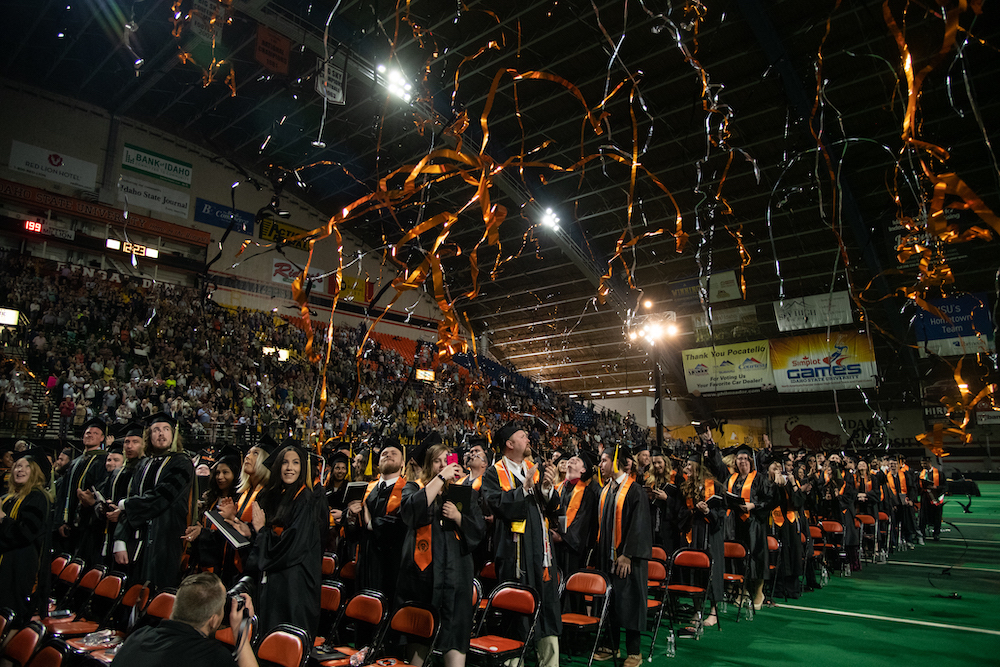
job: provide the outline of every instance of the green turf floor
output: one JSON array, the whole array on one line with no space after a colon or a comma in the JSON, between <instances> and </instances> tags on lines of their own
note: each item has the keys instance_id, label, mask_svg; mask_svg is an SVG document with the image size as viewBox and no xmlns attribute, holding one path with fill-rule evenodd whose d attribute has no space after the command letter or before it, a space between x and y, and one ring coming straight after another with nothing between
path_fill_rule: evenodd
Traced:
<instances>
[{"instance_id":1,"label":"green turf floor","mask_svg":"<svg viewBox=\"0 0 1000 667\"><path fill-rule=\"evenodd\" d=\"M708 627L700 640L677 639L676 658L665 657L666 632L661 630L652 664L695 664L700 667L738 665L780 666L789 665L860 667L869 665L944 666L955 665L1000 665L1000 483L979 482L982 497L972 497L971 513L965 513L957 501L967 502L967 498L949 499L944 508L945 523L942 540L891 555L888 564L876 565L865 563L863 570L846 579L834 574L826 587L803 596L758 613L754 621L734 623L734 610L722 615L721 631ZM586 665L585 657L563 658L563 665ZM843 616L829 612L865 614L876 618ZM644 652L648 652L649 636L643 638Z\"/></svg>"}]
</instances>

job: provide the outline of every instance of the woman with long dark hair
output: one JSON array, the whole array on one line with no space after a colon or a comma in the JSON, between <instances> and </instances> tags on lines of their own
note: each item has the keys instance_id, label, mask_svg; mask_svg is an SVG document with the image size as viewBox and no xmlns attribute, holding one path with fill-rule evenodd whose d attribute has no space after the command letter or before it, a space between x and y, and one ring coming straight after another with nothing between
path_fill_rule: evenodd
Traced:
<instances>
[{"instance_id":1,"label":"woman with long dark hair","mask_svg":"<svg viewBox=\"0 0 1000 667\"><path fill-rule=\"evenodd\" d=\"M50 516L51 498L45 489L51 466L44 452L38 447L17 454L9 475L8 491L0 501L0 607L9 607L23 619L35 614L46 615L48 602L48 583L51 558L50 539Z\"/></svg>"},{"instance_id":2,"label":"woman with long dark hair","mask_svg":"<svg viewBox=\"0 0 1000 667\"><path fill-rule=\"evenodd\" d=\"M227 587L231 586L240 575L240 566L235 548L228 541L205 517L206 512L216 510L223 499L232 499L236 498L237 480L241 458L238 451L232 447L226 447L221 451L221 455L212 467L208 486L198 505L199 519L198 523L188 528L184 538L192 544L192 562L201 570L215 572Z\"/></svg>"},{"instance_id":3,"label":"woman with long dark hair","mask_svg":"<svg viewBox=\"0 0 1000 667\"><path fill-rule=\"evenodd\" d=\"M308 455L297 442L285 446L271 457L273 461L269 481L253 505L252 525L257 532L246 569L258 576L260 594L257 608L261 623L261 631L265 633L282 623L291 623L315 637L319 620L322 558L322 529L326 523L325 504L319 501L313 487Z\"/></svg>"},{"instance_id":4,"label":"woman with long dark hair","mask_svg":"<svg viewBox=\"0 0 1000 667\"><path fill-rule=\"evenodd\" d=\"M443 444L431 445L424 455L418 482L420 489L402 500L401 516L408 529L403 546L397 595L400 602L417 601L432 605L438 610L442 628L437 647L443 654L446 667L460 667L465 664L473 620L473 552L485 535L485 524L475 489L465 486L472 499L460 508L447 493L463 472L458 463L446 463L450 448ZM420 666L427 659L426 647L410 647L409 663Z\"/></svg>"}]
</instances>

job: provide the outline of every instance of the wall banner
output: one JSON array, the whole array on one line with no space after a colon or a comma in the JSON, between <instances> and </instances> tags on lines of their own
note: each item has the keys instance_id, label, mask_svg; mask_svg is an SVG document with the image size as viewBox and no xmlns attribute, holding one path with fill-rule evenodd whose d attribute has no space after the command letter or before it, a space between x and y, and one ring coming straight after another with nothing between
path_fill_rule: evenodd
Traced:
<instances>
[{"instance_id":1,"label":"wall banner","mask_svg":"<svg viewBox=\"0 0 1000 667\"><path fill-rule=\"evenodd\" d=\"M704 393L729 392L743 392L773 389L773 378L770 370L767 339L741 343L691 349L682 351L683 366L688 390Z\"/></svg>"},{"instance_id":2,"label":"wall banner","mask_svg":"<svg viewBox=\"0 0 1000 667\"><path fill-rule=\"evenodd\" d=\"M779 331L783 332L824 327L834 325L851 324L853 320L849 292L843 291L772 302Z\"/></svg>"},{"instance_id":3,"label":"wall banner","mask_svg":"<svg viewBox=\"0 0 1000 667\"><path fill-rule=\"evenodd\" d=\"M989 354L995 349L992 317L990 313L988 295L982 293L930 300L930 304L937 308L952 321L950 322L927 311L921 311L915 319L915 328L921 357L926 357L930 354L941 356L959 356L965 354Z\"/></svg>"},{"instance_id":4,"label":"wall banner","mask_svg":"<svg viewBox=\"0 0 1000 667\"><path fill-rule=\"evenodd\" d=\"M12 170L44 178L51 181L65 184L91 191L96 190L97 164L82 160L44 148L26 144L13 139L10 153L9 166Z\"/></svg>"},{"instance_id":5,"label":"wall banner","mask_svg":"<svg viewBox=\"0 0 1000 667\"><path fill-rule=\"evenodd\" d=\"M874 387L877 374L874 352L867 337L854 331L831 333L828 341L826 333L821 333L770 340L770 361L774 377L774 383L779 392L788 393Z\"/></svg>"}]
</instances>

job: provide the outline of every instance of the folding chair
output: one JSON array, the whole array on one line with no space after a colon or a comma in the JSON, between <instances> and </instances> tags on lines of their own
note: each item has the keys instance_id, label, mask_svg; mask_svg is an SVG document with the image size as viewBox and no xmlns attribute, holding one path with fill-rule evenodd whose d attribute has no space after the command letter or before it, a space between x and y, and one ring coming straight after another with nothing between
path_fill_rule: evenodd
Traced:
<instances>
[{"instance_id":1,"label":"folding chair","mask_svg":"<svg viewBox=\"0 0 1000 667\"><path fill-rule=\"evenodd\" d=\"M699 640L703 632L703 612L711 576L712 558L706 551L682 548L673 554L667 576L668 615L670 626L670 636L668 640L668 654L675 647L678 601L682 598L691 598L697 617L695 631L695 638Z\"/></svg>"},{"instance_id":2,"label":"folding chair","mask_svg":"<svg viewBox=\"0 0 1000 667\"><path fill-rule=\"evenodd\" d=\"M780 557L782 546L779 540L775 536L767 536L768 558L768 567L771 585L770 592L765 599L773 599L775 585L778 577L784 574L777 564L781 562ZM787 590L784 598L787 603Z\"/></svg>"},{"instance_id":3,"label":"folding chair","mask_svg":"<svg viewBox=\"0 0 1000 667\"><path fill-rule=\"evenodd\" d=\"M739 622L742 611L745 605L747 620L753 620L754 614L753 601L745 590L746 584L746 576L749 566L749 556L747 548L741 543L726 541L724 545L724 597L727 603L735 603L737 609L736 622Z\"/></svg>"},{"instance_id":4,"label":"folding chair","mask_svg":"<svg viewBox=\"0 0 1000 667\"><path fill-rule=\"evenodd\" d=\"M6 644L0 654L0 664L5 665L9 664L13 667L25 667L37 651L45 636L45 629L39 622L32 622L18 631Z\"/></svg>"},{"instance_id":5,"label":"folding chair","mask_svg":"<svg viewBox=\"0 0 1000 667\"><path fill-rule=\"evenodd\" d=\"M518 658L518 664L523 664L524 656L534 630L539 611L538 599L536 593L528 587L511 582L505 582L497 587L488 598L486 606L469 646L469 657L480 659L491 665L496 665L512 658ZM492 619L494 613L502 616L527 619L529 629L524 641L518 639L497 634L484 634L484 628Z\"/></svg>"},{"instance_id":6,"label":"folding chair","mask_svg":"<svg viewBox=\"0 0 1000 667\"><path fill-rule=\"evenodd\" d=\"M74 559L68 563L59 573L52 585L51 597L49 607L50 612L58 608L62 607L64 601L73 590L83 574L84 562L79 559Z\"/></svg>"},{"instance_id":7,"label":"folding chair","mask_svg":"<svg viewBox=\"0 0 1000 667\"><path fill-rule=\"evenodd\" d=\"M867 559L874 564L876 555L878 548L878 536L879 530L877 517L867 514L857 514L855 518L855 523L860 532L860 541L861 555L862 559Z\"/></svg>"},{"instance_id":8,"label":"folding chair","mask_svg":"<svg viewBox=\"0 0 1000 667\"><path fill-rule=\"evenodd\" d=\"M312 655L322 667L342 667L350 664L350 657L356 653L365 645L364 641L370 641L373 650L383 634L388 616L388 607L383 593L372 590L363 590L351 598L341 612L336 624L334 635L327 638L323 645L313 648ZM347 628L348 623L353 624L354 638L352 645L346 644L342 635Z\"/></svg>"},{"instance_id":9,"label":"folding chair","mask_svg":"<svg viewBox=\"0 0 1000 667\"><path fill-rule=\"evenodd\" d=\"M660 561L666 563L668 556L665 550L661 547L657 546L652 546L652 552L651 559Z\"/></svg>"},{"instance_id":10,"label":"folding chair","mask_svg":"<svg viewBox=\"0 0 1000 667\"><path fill-rule=\"evenodd\" d=\"M64 639L75 637L80 637L104 628L109 621L122 593L124 582L122 577L117 575L109 575L101 579L79 614L73 620L63 619L44 619L43 623L50 632Z\"/></svg>"},{"instance_id":11,"label":"folding chair","mask_svg":"<svg viewBox=\"0 0 1000 667\"><path fill-rule=\"evenodd\" d=\"M839 566L842 577L851 577L850 563L844 545L844 527L842 523L835 521L822 521L821 526L826 539L827 564L835 563Z\"/></svg>"},{"instance_id":12,"label":"folding chair","mask_svg":"<svg viewBox=\"0 0 1000 667\"><path fill-rule=\"evenodd\" d=\"M60 554L60 555L53 557L50 567L50 581L54 583L59 576L63 569L67 566L70 561L70 556L67 554Z\"/></svg>"},{"instance_id":13,"label":"folding chair","mask_svg":"<svg viewBox=\"0 0 1000 667\"><path fill-rule=\"evenodd\" d=\"M335 625L341 611L345 597L342 583L337 581L327 581L322 585L321 592L320 617L317 636L314 641L315 646L323 645L327 636L335 631Z\"/></svg>"},{"instance_id":14,"label":"folding chair","mask_svg":"<svg viewBox=\"0 0 1000 667\"><path fill-rule=\"evenodd\" d=\"M373 659L378 663L392 662L399 667L410 667L411 663L406 661L403 656L389 657L394 652L388 648L400 645L396 638L405 639L407 646L411 641L428 648L423 664L427 664L435 653L438 637L440 633L440 621L437 611L429 605L411 601L403 604L392 614L385 637L380 641L378 650Z\"/></svg>"},{"instance_id":15,"label":"folding chair","mask_svg":"<svg viewBox=\"0 0 1000 667\"><path fill-rule=\"evenodd\" d=\"M26 667L62 667L67 662L70 652L65 643L57 639L49 639L41 649L37 651L27 664Z\"/></svg>"},{"instance_id":16,"label":"folding chair","mask_svg":"<svg viewBox=\"0 0 1000 667\"><path fill-rule=\"evenodd\" d=\"M336 575L338 567L338 563L336 554L330 553L324 553L322 563L321 573L323 579L333 578Z\"/></svg>"},{"instance_id":17,"label":"folding chair","mask_svg":"<svg viewBox=\"0 0 1000 667\"><path fill-rule=\"evenodd\" d=\"M263 667L302 667L305 663L308 656L309 638L305 630L289 624L280 624L270 631L261 641L256 652L258 663Z\"/></svg>"},{"instance_id":18,"label":"folding chair","mask_svg":"<svg viewBox=\"0 0 1000 667\"><path fill-rule=\"evenodd\" d=\"M813 568L816 569L818 563L818 567L819 576L815 579L820 588L825 587L829 580L829 569L826 560L827 546L822 528L817 525L809 525L810 535L813 541Z\"/></svg>"},{"instance_id":19,"label":"folding chair","mask_svg":"<svg viewBox=\"0 0 1000 667\"><path fill-rule=\"evenodd\" d=\"M567 579L563 593L564 599L566 595L591 596L596 605L601 598L599 605L600 612L597 616L575 613L563 613L561 617L564 630L570 628L580 633L593 632L594 636L593 648L589 652L588 667L593 664L593 654L597 649L601 631L604 625L607 615L611 591L611 583L606 575L596 570L582 570L574 573ZM571 642L565 642L568 648Z\"/></svg>"},{"instance_id":20,"label":"folding chair","mask_svg":"<svg viewBox=\"0 0 1000 667\"><path fill-rule=\"evenodd\" d=\"M648 584L647 607L647 626L650 613L654 617L650 651L648 658L651 662L656 644L656 640L666 605L666 588L667 572L665 562L658 560L649 560L647 574ZM673 657L673 653L668 653L668 657Z\"/></svg>"},{"instance_id":21,"label":"folding chair","mask_svg":"<svg viewBox=\"0 0 1000 667\"><path fill-rule=\"evenodd\" d=\"M51 611L48 618L42 620L46 628L50 628L53 623L60 620L74 620L83 609L104 576L106 570L105 566L95 566L85 572L76 584L65 596L59 609Z\"/></svg>"},{"instance_id":22,"label":"folding chair","mask_svg":"<svg viewBox=\"0 0 1000 667\"><path fill-rule=\"evenodd\" d=\"M170 617L175 599L175 589L167 589L155 596L149 603L140 619L132 628L131 633L142 627L155 626L161 621ZM123 642L119 642L108 648L103 648L91 651L89 655L102 663L109 664L117 653Z\"/></svg>"},{"instance_id":23,"label":"folding chair","mask_svg":"<svg viewBox=\"0 0 1000 667\"><path fill-rule=\"evenodd\" d=\"M119 643L130 629L137 622L149 601L150 589L142 584L135 584L128 589L112 610L110 619L101 629L79 638L69 638L65 640L70 649L77 655L85 655L90 652L107 649Z\"/></svg>"},{"instance_id":24,"label":"folding chair","mask_svg":"<svg viewBox=\"0 0 1000 667\"><path fill-rule=\"evenodd\" d=\"M877 562L882 563L887 562L890 547L891 527L891 520L887 513L879 511L877 515L878 525L878 529L879 545L877 557Z\"/></svg>"},{"instance_id":25,"label":"folding chair","mask_svg":"<svg viewBox=\"0 0 1000 667\"><path fill-rule=\"evenodd\" d=\"M2 647L8 633L15 624L17 616L13 610L7 607L0 608L0 647Z\"/></svg>"}]
</instances>

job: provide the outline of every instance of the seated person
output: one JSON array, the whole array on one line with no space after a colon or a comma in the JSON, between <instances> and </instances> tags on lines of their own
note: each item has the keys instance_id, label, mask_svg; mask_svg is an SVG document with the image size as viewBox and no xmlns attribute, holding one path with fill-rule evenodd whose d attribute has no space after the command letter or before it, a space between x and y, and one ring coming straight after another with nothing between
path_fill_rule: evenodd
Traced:
<instances>
[{"instance_id":1,"label":"seated person","mask_svg":"<svg viewBox=\"0 0 1000 667\"><path fill-rule=\"evenodd\" d=\"M249 629L242 635L237 659L226 645L214 639L215 632L221 627L225 612L227 592L218 576L213 573L200 573L186 577L178 588L170 619L161 621L156 627L144 627L129 636L111 664L117 667L175 667L180 664L186 667L220 667L226 665L237 665L241 667L258 667L249 639L251 634ZM238 629L245 613L234 604L229 615L230 626ZM249 617L254 615L252 600L246 593L242 595Z\"/></svg>"}]
</instances>

